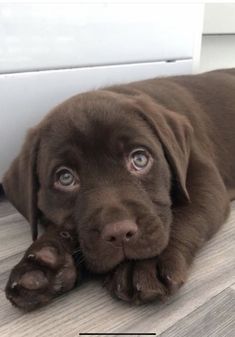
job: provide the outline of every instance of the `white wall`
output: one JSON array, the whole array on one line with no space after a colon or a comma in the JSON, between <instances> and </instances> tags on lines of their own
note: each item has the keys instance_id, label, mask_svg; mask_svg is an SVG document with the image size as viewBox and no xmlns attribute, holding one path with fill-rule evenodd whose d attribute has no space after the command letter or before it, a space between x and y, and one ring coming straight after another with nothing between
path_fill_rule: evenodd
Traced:
<instances>
[{"instance_id":1,"label":"white wall","mask_svg":"<svg viewBox=\"0 0 235 337\"><path fill-rule=\"evenodd\" d=\"M204 23L203 32L205 34L228 34L235 33L235 3L230 3L223 2L219 3L209 3L205 5Z\"/></svg>"},{"instance_id":2,"label":"white wall","mask_svg":"<svg viewBox=\"0 0 235 337\"><path fill-rule=\"evenodd\" d=\"M229 3L218 3L216 4L205 4L205 10L203 32L202 42L201 47L201 54L199 70L201 72L222 68L235 68L235 4Z\"/></svg>"},{"instance_id":3,"label":"white wall","mask_svg":"<svg viewBox=\"0 0 235 337\"><path fill-rule=\"evenodd\" d=\"M200 72L203 72L216 69L229 68L235 68L235 34L233 35L204 35L202 38L201 56L200 63L200 69L199 67Z\"/></svg>"}]
</instances>

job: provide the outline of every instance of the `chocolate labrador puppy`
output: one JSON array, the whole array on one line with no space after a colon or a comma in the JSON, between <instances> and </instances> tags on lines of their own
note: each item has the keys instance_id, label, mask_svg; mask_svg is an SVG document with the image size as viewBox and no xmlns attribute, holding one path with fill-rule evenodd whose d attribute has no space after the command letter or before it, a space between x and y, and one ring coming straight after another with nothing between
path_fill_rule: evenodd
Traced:
<instances>
[{"instance_id":1,"label":"chocolate labrador puppy","mask_svg":"<svg viewBox=\"0 0 235 337\"><path fill-rule=\"evenodd\" d=\"M235 69L210 72L193 76L180 76L148 80L99 90L74 96L52 110L37 126L30 130L22 150L5 175L3 185L9 200L30 222L34 241L20 262L12 271L6 289L7 298L18 307L29 310L46 303L55 296L73 288L80 275L80 264L76 264L73 255L74 251L79 251L86 268L92 272L105 275L105 284L111 293L124 300L136 303L148 302L157 298L163 299L176 291L186 280L189 268L197 251L222 225L229 213L229 204L235 195ZM45 227L45 233L37 240L37 225L40 221Z\"/></svg>"}]
</instances>

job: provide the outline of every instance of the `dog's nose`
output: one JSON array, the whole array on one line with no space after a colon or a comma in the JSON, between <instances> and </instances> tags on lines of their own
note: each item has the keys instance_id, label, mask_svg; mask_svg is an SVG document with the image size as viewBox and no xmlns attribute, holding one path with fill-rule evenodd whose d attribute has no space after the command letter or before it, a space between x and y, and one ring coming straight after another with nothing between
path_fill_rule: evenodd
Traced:
<instances>
[{"instance_id":1,"label":"dog's nose","mask_svg":"<svg viewBox=\"0 0 235 337\"><path fill-rule=\"evenodd\" d=\"M136 223L130 220L123 220L123 221L112 223L105 225L101 234L103 239L117 246L121 246L124 243L132 240L136 237L138 230Z\"/></svg>"}]
</instances>

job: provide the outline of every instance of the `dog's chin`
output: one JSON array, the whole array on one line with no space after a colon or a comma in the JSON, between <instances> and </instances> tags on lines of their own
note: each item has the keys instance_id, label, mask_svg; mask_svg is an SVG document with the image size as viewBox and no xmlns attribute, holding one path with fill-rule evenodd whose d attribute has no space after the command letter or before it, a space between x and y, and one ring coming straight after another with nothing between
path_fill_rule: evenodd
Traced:
<instances>
[{"instance_id":1,"label":"dog's chin","mask_svg":"<svg viewBox=\"0 0 235 337\"><path fill-rule=\"evenodd\" d=\"M114 262L106 264L105 262L105 264L101 262L97 261L93 261L89 260L90 261L86 261L86 267L90 272L98 274L103 274L107 273L112 270L118 265L125 260L127 259L123 256L123 257L118 260L117 260Z\"/></svg>"},{"instance_id":2,"label":"dog's chin","mask_svg":"<svg viewBox=\"0 0 235 337\"><path fill-rule=\"evenodd\" d=\"M162 246L157 248L159 249L150 249L150 247L148 247L149 249L144 250L141 252L136 252L135 250L125 249L120 249L115 255L111 256L112 255L100 257L99 259L95 258L87 258L84 254L85 260L85 262L87 269L94 273L101 274L107 273L108 272L114 269L118 265L124 261L143 260L150 258L157 257L163 250L166 246L166 245Z\"/></svg>"}]
</instances>

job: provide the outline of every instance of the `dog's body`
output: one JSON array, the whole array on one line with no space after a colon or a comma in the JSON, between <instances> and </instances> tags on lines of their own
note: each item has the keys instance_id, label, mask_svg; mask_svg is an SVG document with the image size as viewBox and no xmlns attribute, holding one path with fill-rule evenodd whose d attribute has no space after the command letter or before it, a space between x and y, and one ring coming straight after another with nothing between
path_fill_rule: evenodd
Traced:
<instances>
[{"instance_id":1,"label":"dog's body","mask_svg":"<svg viewBox=\"0 0 235 337\"><path fill-rule=\"evenodd\" d=\"M31 223L34 239L37 235L37 222L39 218L46 226L46 233L31 246L20 263L14 268L7 286L7 296L15 304L28 310L46 302L58 293L73 288L76 277L76 270L71 255L78 243L88 268L95 272L108 274L106 284L112 293L125 300L139 302L144 302L171 294L184 283L188 269L196 252L221 226L229 212L229 201L235 198L235 70L223 70L192 76L182 76L148 80L77 95L57 107L35 128L31 130L22 151L5 176L3 184L8 197L18 209Z\"/></svg>"}]
</instances>

